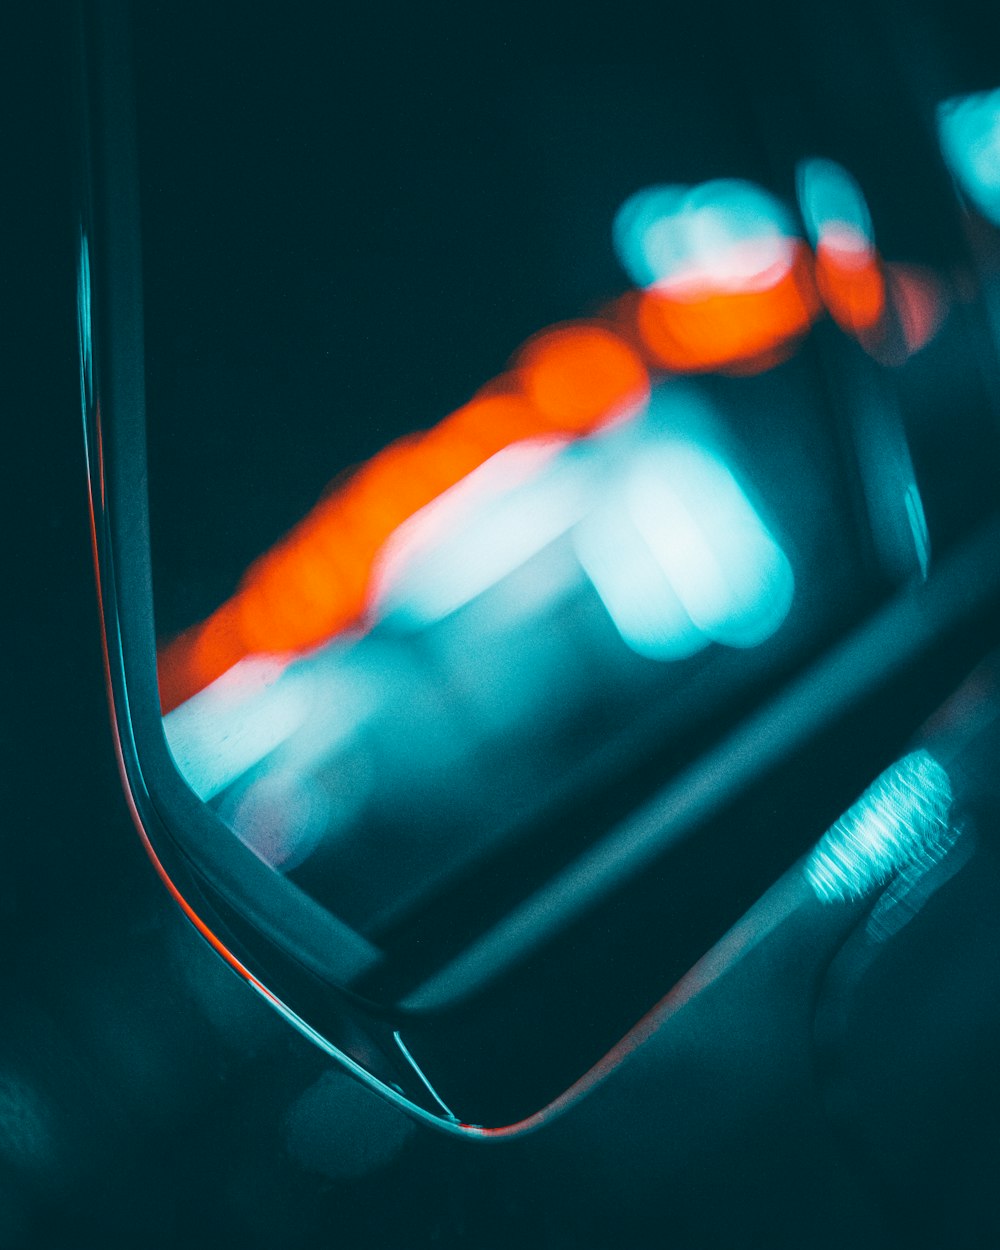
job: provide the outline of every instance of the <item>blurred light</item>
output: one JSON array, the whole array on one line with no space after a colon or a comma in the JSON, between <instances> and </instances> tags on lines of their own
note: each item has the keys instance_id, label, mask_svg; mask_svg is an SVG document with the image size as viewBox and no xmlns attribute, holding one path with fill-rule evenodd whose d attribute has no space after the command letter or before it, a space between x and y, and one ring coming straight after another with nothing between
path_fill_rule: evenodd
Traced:
<instances>
[{"instance_id":1,"label":"blurred light","mask_svg":"<svg viewBox=\"0 0 1000 1250\"><path fill-rule=\"evenodd\" d=\"M81 380L81 398L85 410L91 406L93 394L93 356L92 333L91 273L89 245L86 233L81 230L79 244L77 275L77 310L80 345Z\"/></svg>"},{"instance_id":2,"label":"blurred light","mask_svg":"<svg viewBox=\"0 0 1000 1250\"><path fill-rule=\"evenodd\" d=\"M642 294L636 306L635 327L648 353L661 368L684 374L718 371L740 375L763 372L787 358L796 342L805 334L815 318L818 306L812 285L811 266L807 251L801 243L796 249L793 267L777 278L773 287L762 291L736 292L713 292L706 289L697 298L681 299L654 289Z\"/></svg>"},{"instance_id":3,"label":"blurred light","mask_svg":"<svg viewBox=\"0 0 1000 1250\"><path fill-rule=\"evenodd\" d=\"M691 393L673 387L660 390L651 420L632 430L614 467L604 502L574 529L574 545L582 565L625 643L637 653L661 660L684 658L714 641L738 647L756 646L776 631L790 608L794 586L791 566L730 471L704 440L711 437L706 415ZM694 428L686 437L672 432L687 425Z\"/></svg>"},{"instance_id":4,"label":"blurred light","mask_svg":"<svg viewBox=\"0 0 1000 1250\"><path fill-rule=\"evenodd\" d=\"M860 186L846 169L829 159L813 158L800 162L796 172L799 203L808 234L815 251L815 282L824 304L840 328L857 339L867 351L883 364L900 364L929 343L943 318L945 302L939 285L932 275L915 267L883 262L877 251L870 213ZM897 343L889 332L890 311L901 342Z\"/></svg>"},{"instance_id":5,"label":"blurred light","mask_svg":"<svg viewBox=\"0 0 1000 1250\"><path fill-rule=\"evenodd\" d=\"M617 213L613 226L613 243L623 267L636 286L681 289L752 290L772 286L774 273L788 270L791 263L796 235L790 215L778 200L753 184L737 180L715 180L691 189L674 186L653 186L631 196Z\"/></svg>"},{"instance_id":6,"label":"blurred light","mask_svg":"<svg viewBox=\"0 0 1000 1250\"><path fill-rule=\"evenodd\" d=\"M812 158L800 162L796 170L796 181L800 207L809 239L814 247L818 247L830 231L836 232L854 240L856 248L871 253L874 249L874 236L870 214L863 194L855 179L841 166L829 159Z\"/></svg>"},{"instance_id":7,"label":"blurred light","mask_svg":"<svg viewBox=\"0 0 1000 1250\"><path fill-rule=\"evenodd\" d=\"M638 530L633 519L619 501L617 505L609 504L585 520L574 533L574 543L578 558L623 640L636 653L658 661L684 659L705 647L708 640L691 621L667 575Z\"/></svg>"},{"instance_id":8,"label":"blurred light","mask_svg":"<svg viewBox=\"0 0 1000 1250\"><path fill-rule=\"evenodd\" d=\"M524 392L537 411L558 430L568 432L588 432L616 418L634 413L648 401L650 386L647 370L635 352L609 330L593 325L579 325L550 330L530 341L519 354L516 362Z\"/></svg>"},{"instance_id":9,"label":"blurred light","mask_svg":"<svg viewBox=\"0 0 1000 1250\"><path fill-rule=\"evenodd\" d=\"M505 449L401 527L387 545L378 572L378 606L382 615L399 623L421 626L446 616L502 580L570 528L588 508L587 483L573 465L554 461L564 442L535 440Z\"/></svg>"},{"instance_id":10,"label":"blurred light","mask_svg":"<svg viewBox=\"0 0 1000 1250\"><path fill-rule=\"evenodd\" d=\"M865 926L866 935L878 942L886 942L897 933L916 915L944 882L952 877L968 860L973 848L971 840L966 838L959 842L963 829L950 827L937 853L903 865L872 907ZM930 873L943 862L942 871Z\"/></svg>"},{"instance_id":11,"label":"blurred light","mask_svg":"<svg viewBox=\"0 0 1000 1250\"><path fill-rule=\"evenodd\" d=\"M834 320L842 330L863 341L866 334L880 325L886 310L886 287L881 265L875 252L867 249L857 235L847 231L831 230L826 233L817 247L815 272L818 289L823 301Z\"/></svg>"},{"instance_id":12,"label":"blurred light","mask_svg":"<svg viewBox=\"0 0 1000 1250\"><path fill-rule=\"evenodd\" d=\"M947 771L924 749L905 757L882 774L820 840L805 865L805 876L822 902L860 898L887 881L904 867L930 867L941 859L956 837L948 824L953 795Z\"/></svg>"},{"instance_id":13,"label":"blurred light","mask_svg":"<svg viewBox=\"0 0 1000 1250\"><path fill-rule=\"evenodd\" d=\"M457 518L455 487L515 444L588 436L642 411L651 395L649 368L682 372L758 373L785 360L821 311L820 292L840 326L862 338L882 328L887 279L908 354L930 341L944 306L929 275L901 266L881 266L875 251L868 209L854 179L831 161L812 159L799 166L801 210L818 255L796 236L791 215L774 196L746 181L717 179L696 187L654 186L630 196L614 218L613 239L622 264L639 288L610 307L607 320L566 324L547 330L524 345L510 369L432 429L395 440L327 494L288 534L250 566L234 594L204 621L189 628L157 651L161 706L167 714L249 656L304 653L348 631L369 629L406 550L429 549L427 536L447 514ZM466 570L448 587L431 588L417 615L435 620L497 581L572 522L545 503L530 523L512 516L507 538L475 553L470 545ZM597 572L603 594L621 606L622 575ZM85 238L80 263L80 317L83 325L89 295ZM633 637L656 652L669 645L655 628L644 643L637 623ZM596 566L608 563L592 542L588 557ZM448 495L436 520L430 506Z\"/></svg>"},{"instance_id":14,"label":"blurred light","mask_svg":"<svg viewBox=\"0 0 1000 1250\"><path fill-rule=\"evenodd\" d=\"M612 228L613 243L620 263L632 282L639 287L649 287L671 276L685 265L687 246L682 222L690 189L683 186L658 185L646 188L632 195L617 212Z\"/></svg>"},{"instance_id":15,"label":"blurred light","mask_svg":"<svg viewBox=\"0 0 1000 1250\"><path fill-rule=\"evenodd\" d=\"M755 646L771 636L787 615L793 596L793 577L787 558L767 531L731 473L716 456L690 442L664 442L645 454L629 477L626 505L636 526L672 586L691 621L708 639L738 647Z\"/></svg>"},{"instance_id":16,"label":"blurred light","mask_svg":"<svg viewBox=\"0 0 1000 1250\"><path fill-rule=\"evenodd\" d=\"M875 245L870 213L860 187L847 171L830 159L814 158L799 163L796 174L799 203L809 236L816 253L816 282L824 303L839 326L846 332L862 338L882 322L886 304L885 280Z\"/></svg>"},{"instance_id":17,"label":"blurred light","mask_svg":"<svg viewBox=\"0 0 1000 1250\"><path fill-rule=\"evenodd\" d=\"M220 809L220 818L255 855L272 868L287 872L304 862L327 834L331 824L332 804L322 785L300 766L266 773L256 778L226 806Z\"/></svg>"},{"instance_id":18,"label":"blurred light","mask_svg":"<svg viewBox=\"0 0 1000 1250\"><path fill-rule=\"evenodd\" d=\"M937 114L939 137L944 158L962 191L981 213L996 225L1000 226L1000 89L953 98L941 104Z\"/></svg>"},{"instance_id":19,"label":"blurred light","mask_svg":"<svg viewBox=\"0 0 1000 1250\"><path fill-rule=\"evenodd\" d=\"M613 232L616 251L627 273L644 290L632 305L625 304L646 351L658 366L685 373L708 371L756 372L774 365L808 329L819 310L807 247L795 235L790 215L777 199L749 183L722 179L688 190L676 187L652 187L633 195L616 215Z\"/></svg>"},{"instance_id":20,"label":"blurred light","mask_svg":"<svg viewBox=\"0 0 1000 1250\"><path fill-rule=\"evenodd\" d=\"M312 700L306 682L292 678L280 679L283 663L255 658L243 661L164 718L164 728L169 748L181 775L200 798L207 801L284 742L305 720Z\"/></svg>"},{"instance_id":21,"label":"blurred light","mask_svg":"<svg viewBox=\"0 0 1000 1250\"><path fill-rule=\"evenodd\" d=\"M161 706L168 713L249 655L305 651L351 628L364 627L377 592L376 567L388 539L407 521L510 445L528 440L581 435L639 411L649 394L649 376L637 353L607 328L583 322L556 328L529 342L518 356L514 371L492 384L429 431L398 439L356 470L349 480L322 500L283 539L250 566L233 596L208 618L158 650Z\"/></svg>"},{"instance_id":22,"label":"blurred light","mask_svg":"<svg viewBox=\"0 0 1000 1250\"><path fill-rule=\"evenodd\" d=\"M904 498L906 513L922 577L926 580L929 571L930 557L930 537L922 500L919 489L914 481L907 487Z\"/></svg>"},{"instance_id":23,"label":"blurred light","mask_svg":"<svg viewBox=\"0 0 1000 1250\"><path fill-rule=\"evenodd\" d=\"M946 310L941 285L930 272L914 266L893 263L886 266L892 304L895 311L907 357L914 354L930 342L941 324Z\"/></svg>"}]
</instances>

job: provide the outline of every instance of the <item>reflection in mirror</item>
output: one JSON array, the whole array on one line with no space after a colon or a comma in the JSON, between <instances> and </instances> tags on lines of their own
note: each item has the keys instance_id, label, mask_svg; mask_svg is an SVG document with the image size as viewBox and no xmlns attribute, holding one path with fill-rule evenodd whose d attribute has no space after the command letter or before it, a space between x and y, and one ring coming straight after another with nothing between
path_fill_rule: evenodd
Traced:
<instances>
[{"instance_id":1,"label":"reflection in mirror","mask_svg":"<svg viewBox=\"0 0 1000 1250\"><path fill-rule=\"evenodd\" d=\"M477 64L482 81L433 73L399 44L383 100L351 93L363 76L342 51L305 47L295 33L232 32L209 22L176 93L139 81L148 313L151 514L160 691L168 746L187 784L258 858L375 942L412 917L472 890L487 918L563 866L892 589L929 572L930 536L903 416L886 408L874 422L842 410L818 365L817 333L833 332L894 367L927 347L945 316L943 291L879 255L864 193L846 168L816 156L798 164L798 203L774 190L734 86L703 82L678 53L672 72L652 76L604 64ZM259 94L247 101L218 65L231 35ZM154 15L138 17L138 42L159 40L151 72L172 62ZM199 183L205 212L184 191Z\"/></svg>"},{"instance_id":2,"label":"reflection in mirror","mask_svg":"<svg viewBox=\"0 0 1000 1250\"><path fill-rule=\"evenodd\" d=\"M364 932L375 933L425 903L450 880L541 824L576 776L608 788L659 740L674 741L788 657L791 648L765 647L790 616L797 580L791 553L810 553L812 614L838 580L823 573L830 536L800 514L807 494L844 518L813 444L816 401L790 378L778 380L779 415L750 442L740 428L740 382L724 398L693 378L708 368L763 373L789 354L819 312L806 243L795 236L788 210L751 184L718 181L690 191L658 187L631 196L613 223L616 246L638 287L590 321L564 324L532 337L502 375L433 427L398 438L331 487L314 508L243 575L234 594L208 617L165 643L158 660L167 739L182 774L248 848ZM796 489L769 500L768 473L797 459ZM645 743L629 731L652 718L658 726Z\"/></svg>"},{"instance_id":3,"label":"reflection in mirror","mask_svg":"<svg viewBox=\"0 0 1000 1250\"><path fill-rule=\"evenodd\" d=\"M949 99L938 107L938 127L944 156L962 192L980 212L994 224L1000 226L1000 89Z\"/></svg>"},{"instance_id":4,"label":"reflection in mirror","mask_svg":"<svg viewBox=\"0 0 1000 1250\"><path fill-rule=\"evenodd\" d=\"M169 746L189 783L263 860L299 879L359 927L370 928L416 902L448 875L514 832L511 817L527 822L567 770L584 767L638 715L670 701L672 690L694 676L688 662L724 648L756 649L778 631L792 606L794 579L788 557L724 459L722 428L698 393L671 383L658 388L641 408L582 439L522 439L490 457L389 533L369 566L363 610L320 644L249 654L167 713L165 722ZM384 856L377 879L345 878L344 862L360 864L375 836ZM288 579L319 553L298 554L295 544L318 541L308 529L289 537ZM191 654L184 637L163 649L162 669ZM331 534L327 550L348 540ZM378 500L388 512L399 499Z\"/></svg>"}]
</instances>

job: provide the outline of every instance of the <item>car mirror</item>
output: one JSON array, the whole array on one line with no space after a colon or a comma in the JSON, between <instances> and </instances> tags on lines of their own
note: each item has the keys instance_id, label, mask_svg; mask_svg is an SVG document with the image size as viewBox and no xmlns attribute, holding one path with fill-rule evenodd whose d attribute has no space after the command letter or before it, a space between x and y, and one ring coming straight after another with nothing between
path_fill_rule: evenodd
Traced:
<instances>
[{"instance_id":1,"label":"car mirror","mask_svg":"<svg viewBox=\"0 0 1000 1250\"><path fill-rule=\"evenodd\" d=\"M945 145L906 108L869 112L827 73L810 96L775 45L757 49L779 68L755 86L760 114L744 109L745 79L693 70L685 49L716 37L705 21L685 18L665 68L619 58L601 39L548 58L526 31L493 57L472 29L384 31L376 45L362 16L311 31L207 14L196 42L166 13L107 5L82 21L83 164L79 253L81 365L97 566L113 713L125 784L143 840L168 889L217 952L296 1026L383 1093L445 1128L476 1133L527 1127L582 1090L639 1039L649 1012L908 746L919 725L995 642L1000 592L996 338L975 284L999 264L995 237L971 231L949 175L960 130L949 121ZM779 125L777 103L795 89L808 95L810 123Z\"/></svg>"}]
</instances>

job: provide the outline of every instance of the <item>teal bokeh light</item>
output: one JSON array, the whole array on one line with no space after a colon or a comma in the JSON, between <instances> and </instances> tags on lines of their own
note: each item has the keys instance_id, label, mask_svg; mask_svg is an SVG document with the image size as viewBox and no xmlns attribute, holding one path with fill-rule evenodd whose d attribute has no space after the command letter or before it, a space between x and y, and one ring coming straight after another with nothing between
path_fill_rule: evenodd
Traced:
<instances>
[{"instance_id":1,"label":"teal bokeh light","mask_svg":"<svg viewBox=\"0 0 1000 1250\"><path fill-rule=\"evenodd\" d=\"M993 223L1000 226L1000 89L952 98L940 105L938 111L938 130L944 158L961 189L976 208Z\"/></svg>"},{"instance_id":2,"label":"teal bokeh light","mask_svg":"<svg viewBox=\"0 0 1000 1250\"><path fill-rule=\"evenodd\" d=\"M859 898L882 885L903 869L937 864L955 840L950 823L952 788L947 771L927 750L910 753L884 772L820 840L805 865L805 875L821 902L831 902Z\"/></svg>"},{"instance_id":3,"label":"teal bokeh light","mask_svg":"<svg viewBox=\"0 0 1000 1250\"><path fill-rule=\"evenodd\" d=\"M656 185L636 192L620 207L613 224L613 242L618 259L636 287L662 286L693 279L721 289L751 289L762 273L773 276L774 267L787 267L791 262L795 227L788 210L773 196L751 183L734 179L714 180L692 188L670 185Z\"/></svg>"},{"instance_id":4,"label":"teal bokeh light","mask_svg":"<svg viewBox=\"0 0 1000 1250\"><path fill-rule=\"evenodd\" d=\"M814 247L831 234L840 239L846 234L860 245L874 246L874 234L868 206L858 183L842 166L831 160L823 158L810 158L799 163L795 173L799 202L808 237Z\"/></svg>"}]
</instances>

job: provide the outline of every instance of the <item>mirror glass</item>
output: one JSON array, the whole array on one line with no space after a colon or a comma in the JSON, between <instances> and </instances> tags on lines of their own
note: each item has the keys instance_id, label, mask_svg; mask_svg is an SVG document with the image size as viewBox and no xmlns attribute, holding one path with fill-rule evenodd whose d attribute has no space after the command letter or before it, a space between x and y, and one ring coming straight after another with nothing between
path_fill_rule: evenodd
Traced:
<instances>
[{"instance_id":1,"label":"mirror glass","mask_svg":"<svg viewBox=\"0 0 1000 1250\"><path fill-rule=\"evenodd\" d=\"M340 10L319 26L254 10L199 10L194 28L152 5L134 14L146 308L150 511L159 675L167 741L181 774L243 846L375 942L472 891L486 919L557 871L899 584L926 577L948 509L924 488L937 445L922 427L910 429L880 374L921 353L946 321L946 288L924 270L892 268L862 174L817 147L781 156L749 101L763 92L754 67L704 19L684 18L652 49L629 22L617 30L546 26L487 32L481 15L438 28L416 12L369 16ZM964 114L946 123L951 144Z\"/></svg>"}]
</instances>

